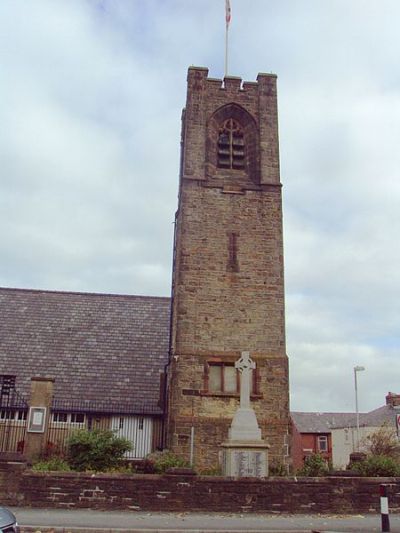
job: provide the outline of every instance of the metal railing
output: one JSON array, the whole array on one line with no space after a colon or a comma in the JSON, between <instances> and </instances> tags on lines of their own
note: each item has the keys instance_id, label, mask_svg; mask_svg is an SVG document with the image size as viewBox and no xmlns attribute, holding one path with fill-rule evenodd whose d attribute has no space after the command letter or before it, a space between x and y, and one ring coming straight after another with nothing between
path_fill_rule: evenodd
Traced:
<instances>
[{"instance_id":1,"label":"metal railing","mask_svg":"<svg viewBox=\"0 0 400 533\"><path fill-rule=\"evenodd\" d=\"M24 447L28 408L28 404L25 400L16 390L13 383L3 379L7 376L3 376L0 392L0 452L18 452L23 453Z\"/></svg>"},{"instance_id":2,"label":"metal railing","mask_svg":"<svg viewBox=\"0 0 400 533\"><path fill-rule=\"evenodd\" d=\"M68 439L76 430L83 429L91 430L98 429L112 430L117 436L127 438L131 443L132 449L124 455L129 460L142 459L150 453L163 447L163 419L158 406L145 404L128 405L105 402L77 401L73 402L59 401L54 401L51 410L45 437L45 446L44 455L64 454L67 450ZM28 405L24 398L16 391L13 382L0 383L0 452L24 452L28 410Z\"/></svg>"}]
</instances>

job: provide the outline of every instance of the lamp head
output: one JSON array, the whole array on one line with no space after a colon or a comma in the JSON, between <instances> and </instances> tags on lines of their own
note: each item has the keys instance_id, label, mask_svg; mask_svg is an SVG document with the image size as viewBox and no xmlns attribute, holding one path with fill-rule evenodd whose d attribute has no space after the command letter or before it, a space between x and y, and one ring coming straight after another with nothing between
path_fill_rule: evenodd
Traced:
<instances>
[{"instance_id":1,"label":"lamp head","mask_svg":"<svg viewBox=\"0 0 400 533\"><path fill-rule=\"evenodd\" d=\"M354 372L363 371L365 370L365 367L361 366L355 366L354 368Z\"/></svg>"}]
</instances>

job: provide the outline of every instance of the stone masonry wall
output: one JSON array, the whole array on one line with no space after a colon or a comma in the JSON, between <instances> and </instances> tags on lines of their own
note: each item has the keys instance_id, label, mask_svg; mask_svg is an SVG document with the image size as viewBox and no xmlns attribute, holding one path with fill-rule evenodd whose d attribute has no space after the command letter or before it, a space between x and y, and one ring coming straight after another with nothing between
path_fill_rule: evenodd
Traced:
<instances>
[{"instance_id":1,"label":"stone masonry wall","mask_svg":"<svg viewBox=\"0 0 400 533\"><path fill-rule=\"evenodd\" d=\"M176 289L177 314L180 319L176 331L174 351L181 354L210 352L211 347L213 354L250 350L253 355L285 355L283 263L280 191L248 191L244 194L227 194L216 188L198 187L191 183L182 190L182 204L179 226L180 237L178 282ZM232 272L227 269L229 261L229 235L232 231L237 235L237 259L238 271Z\"/></svg>"},{"instance_id":2,"label":"stone masonry wall","mask_svg":"<svg viewBox=\"0 0 400 533\"><path fill-rule=\"evenodd\" d=\"M218 477L134 475L97 475L69 473L57 474L34 473L29 471L21 475L18 494L6 485L0 475L0 489L3 504L39 507L72 508L87 508L107 510L123 509L127 510L160 511L247 512L300 513L358 513L379 512L380 507L379 494L379 484L385 482L389 484L389 504L391 512L400 512L400 478L390 478L271 478L264 480L251 479L233 480Z\"/></svg>"},{"instance_id":3,"label":"stone masonry wall","mask_svg":"<svg viewBox=\"0 0 400 533\"><path fill-rule=\"evenodd\" d=\"M172 450L188 459L190 450L190 430L194 426L194 447L196 468L213 468L218 466L218 454L221 443L227 440L229 426L239 402L239 394L210 392L207 385L207 364L235 363L242 351L249 351L257 366L255 391L251 399L263 436L271 446L270 456L284 462L288 456L289 397L288 392L288 367L285 340L282 216L279 170L276 91L276 77L271 75L259 75L256 82L243 84L239 78L227 78L223 87L221 80L207 79L207 69L189 69L187 102L183 127L183 163L177 220L173 313L172 358L169 370L168 445ZM242 170L216 168L215 162L218 122L233 114L246 128L245 143L252 156L252 163ZM234 263L232 267L232 247L230 239L235 234Z\"/></svg>"},{"instance_id":4,"label":"stone masonry wall","mask_svg":"<svg viewBox=\"0 0 400 533\"><path fill-rule=\"evenodd\" d=\"M218 467L218 456L219 448L218 444L227 440L228 430L235 411L239 404L239 395L210 393L204 390L204 366L207 356L191 356L182 359L174 374L175 383L174 394L180 395L175 405L179 404L179 411L173 413L175 417L174 432L176 436L172 450L188 458L190 449L190 435L192 424L194 428L194 440L195 466L200 469ZM284 454L289 452L283 448L288 443L287 430L288 423L286 418L287 400L286 394L287 386L287 361L285 357L253 357L256 362L259 374L261 393L252 396L252 406L255 411L263 436L271 446L270 460L283 460Z\"/></svg>"}]
</instances>

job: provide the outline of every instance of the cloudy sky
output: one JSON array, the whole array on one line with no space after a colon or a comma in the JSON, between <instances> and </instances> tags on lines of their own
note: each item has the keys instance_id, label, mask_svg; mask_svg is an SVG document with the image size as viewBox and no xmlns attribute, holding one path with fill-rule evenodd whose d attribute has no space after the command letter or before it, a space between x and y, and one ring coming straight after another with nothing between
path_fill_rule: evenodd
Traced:
<instances>
[{"instance_id":1,"label":"cloudy sky","mask_svg":"<svg viewBox=\"0 0 400 533\"><path fill-rule=\"evenodd\" d=\"M172 224L176 207L179 157L180 113L185 101L187 66L208 66L212 77L223 77L224 0L0 0L0 286L27 288L153 295L170 295ZM399 320L400 284L399 267L400 141L400 2L394 0L231 0L230 73L252 82L260 71L278 73L281 163L284 198L287 328L291 375L291 406L293 410L330 411L354 411L353 366L364 365L367 370L359 374L359 401L362 412L382 405L387 391L400 392Z\"/></svg>"}]
</instances>

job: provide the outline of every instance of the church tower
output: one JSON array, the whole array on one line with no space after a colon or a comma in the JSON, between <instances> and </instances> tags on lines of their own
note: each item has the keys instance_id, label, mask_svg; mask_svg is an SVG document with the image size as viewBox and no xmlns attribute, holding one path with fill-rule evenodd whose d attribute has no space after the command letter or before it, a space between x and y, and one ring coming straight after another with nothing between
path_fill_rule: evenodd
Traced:
<instances>
[{"instance_id":1,"label":"church tower","mask_svg":"<svg viewBox=\"0 0 400 533\"><path fill-rule=\"evenodd\" d=\"M276 76L271 74L259 74L256 82L242 82L241 78L227 77L224 81L208 78L208 69L191 67L188 72L187 100L182 119L182 143L179 202L177 214L173 278L171 357L168 373L168 448L189 460L193 435L194 464L199 470L217 467L220 445L227 439L228 429L239 402L239 376L234 366L242 351L248 351L256 364L252 380L251 402L264 438L270 445L270 460L288 461L288 422L289 418L288 365L285 346L285 327L281 187L279 171Z\"/></svg>"}]
</instances>

